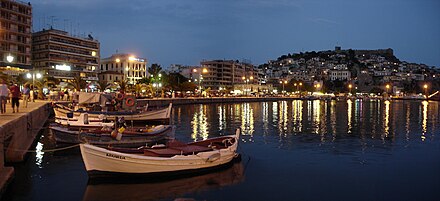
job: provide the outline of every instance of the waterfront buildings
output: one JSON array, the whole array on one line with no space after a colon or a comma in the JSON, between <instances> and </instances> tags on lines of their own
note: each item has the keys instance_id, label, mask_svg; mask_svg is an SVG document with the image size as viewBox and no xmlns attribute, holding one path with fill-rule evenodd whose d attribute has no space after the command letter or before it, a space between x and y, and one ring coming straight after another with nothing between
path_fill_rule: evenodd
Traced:
<instances>
[{"instance_id":1,"label":"waterfront buildings","mask_svg":"<svg viewBox=\"0 0 440 201\"><path fill-rule=\"evenodd\" d=\"M138 58L133 55L127 54L114 54L107 58L102 59L100 64L99 71L100 71L99 76L100 81L103 81L109 83L114 82L118 82L124 79L129 84L135 84L141 79L148 76L147 69L147 59L143 58Z\"/></svg>"},{"instance_id":2,"label":"waterfront buildings","mask_svg":"<svg viewBox=\"0 0 440 201\"><path fill-rule=\"evenodd\" d=\"M84 80L89 81L98 81L97 72L100 55L100 43L90 35L86 38L76 37L68 34L68 32L50 28L52 29L46 30L44 29L41 31L33 33L32 38L32 64L34 68L34 71L41 72L50 77L58 78L64 81L73 80L79 76Z\"/></svg>"},{"instance_id":3,"label":"waterfront buildings","mask_svg":"<svg viewBox=\"0 0 440 201\"><path fill-rule=\"evenodd\" d=\"M11 75L18 75L31 69L31 41L32 19L32 8L31 4L12 0L1 0L0 13L0 25L1 23L0 40L1 45L0 52L0 72Z\"/></svg>"},{"instance_id":4,"label":"waterfront buildings","mask_svg":"<svg viewBox=\"0 0 440 201\"><path fill-rule=\"evenodd\" d=\"M202 73L203 77L202 82L204 87L210 88L214 90L229 89L233 89L244 84L251 85L256 84L258 80L258 75L256 71L254 71L254 66L250 63L231 60L212 60L210 61L203 61L199 64L201 64Z\"/></svg>"}]
</instances>

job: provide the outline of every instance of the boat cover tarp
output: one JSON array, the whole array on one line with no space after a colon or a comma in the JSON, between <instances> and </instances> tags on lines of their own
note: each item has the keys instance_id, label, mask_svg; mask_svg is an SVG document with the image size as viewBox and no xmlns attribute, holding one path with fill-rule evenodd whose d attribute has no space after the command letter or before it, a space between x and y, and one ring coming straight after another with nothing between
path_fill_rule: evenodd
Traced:
<instances>
[{"instance_id":1,"label":"boat cover tarp","mask_svg":"<svg viewBox=\"0 0 440 201\"><path fill-rule=\"evenodd\" d=\"M110 94L95 93L79 92L78 94L79 96L78 103L83 104L90 104L97 103L101 105L105 105L105 103L111 101L112 98Z\"/></svg>"}]
</instances>

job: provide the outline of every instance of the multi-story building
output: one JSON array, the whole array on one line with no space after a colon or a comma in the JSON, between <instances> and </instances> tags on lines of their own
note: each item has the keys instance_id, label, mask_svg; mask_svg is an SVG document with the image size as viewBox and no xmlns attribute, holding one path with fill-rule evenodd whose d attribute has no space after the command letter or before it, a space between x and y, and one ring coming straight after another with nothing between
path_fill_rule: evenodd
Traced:
<instances>
[{"instance_id":1,"label":"multi-story building","mask_svg":"<svg viewBox=\"0 0 440 201\"><path fill-rule=\"evenodd\" d=\"M100 43L91 36L90 35L86 38L75 37L68 34L67 32L50 28L52 29L46 30L44 29L41 31L33 33L32 44L32 64L35 71L44 72L46 76L58 78L64 81L72 80L79 76L84 80L89 81L98 81L97 72L100 56Z\"/></svg>"},{"instance_id":2,"label":"multi-story building","mask_svg":"<svg viewBox=\"0 0 440 201\"><path fill-rule=\"evenodd\" d=\"M121 80L125 80L130 84L135 84L141 79L148 76L147 71L147 59L143 58L138 58L132 55L128 54L113 54L111 57L102 59L100 64L99 71L100 71L99 78L101 81L105 81L109 83L112 82L117 82Z\"/></svg>"},{"instance_id":3,"label":"multi-story building","mask_svg":"<svg viewBox=\"0 0 440 201\"><path fill-rule=\"evenodd\" d=\"M203 77L202 85L206 88L210 88L214 90L224 89L229 88L233 89L235 85L241 85L246 84L250 85L258 83L258 72L254 71L254 67L252 64L230 60L213 60L211 61L202 61L200 68L204 70L199 71Z\"/></svg>"},{"instance_id":4,"label":"multi-story building","mask_svg":"<svg viewBox=\"0 0 440 201\"><path fill-rule=\"evenodd\" d=\"M343 81L352 79L351 78L351 72L347 70L330 70L329 72L329 76L328 76L331 81L339 80Z\"/></svg>"},{"instance_id":5,"label":"multi-story building","mask_svg":"<svg viewBox=\"0 0 440 201\"><path fill-rule=\"evenodd\" d=\"M19 1L9 0L1 0L0 13L0 41L1 45L0 52L0 70L7 74L16 75L28 71L31 67L31 45L32 11L32 7L30 3L24 3Z\"/></svg>"}]
</instances>

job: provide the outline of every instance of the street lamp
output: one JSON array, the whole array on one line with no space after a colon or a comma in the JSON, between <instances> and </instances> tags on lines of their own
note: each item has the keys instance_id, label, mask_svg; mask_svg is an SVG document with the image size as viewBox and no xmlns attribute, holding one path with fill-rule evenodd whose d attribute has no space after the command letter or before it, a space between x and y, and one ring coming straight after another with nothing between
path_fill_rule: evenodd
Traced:
<instances>
[{"instance_id":1,"label":"street lamp","mask_svg":"<svg viewBox=\"0 0 440 201\"><path fill-rule=\"evenodd\" d=\"M249 86L248 86L250 81L252 81L254 79L253 76L251 76L248 78L244 76L242 76L242 79L245 83L244 91L245 91L247 97L247 94L248 96L247 91L250 91Z\"/></svg>"},{"instance_id":2,"label":"street lamp","mask_svg":"<svg viewBox=\"0 0 440 201\"><path fill-rule=\"evenodd\" d=\"M350 95L351 94L352 86L352 84L350 84L348 85L349 91Z\"/></svg>"},{"instance_id":3,"label":"street lamp","mask_svg":"<svg viewBox=\"0 0 440 201\"><path fill-rule=\"evenodd\" d=\"M318 91L321 86L320 84L317 84L313 86L317 89L314 90Z\"/></svg>"},{"instance_id":4,"label":"street lamp","mask_svg":"<svg viewBox=\"0 0 440 201\"><path fill-rule=\"evenodd\" d=\"M198 89L199 87L199 91L201 94L201 90L202 88L201 83L203 80L203 74L208 73L208 72L207 68L204 68L200 71L199 76L199 83L198 81L199 86ZM195 74L198 70L197 69L193 69L193 71ZM193 80L196 81L197 81L197 79Z\"/></svg>"},{"instance_id":5,"label":"street lamp","mask_svg":"<svg viewBox=\"0 0 440 201\"><path fill-rule=\"evenodd\" d=\"M6 58L6 60L10 63L12 63L14 60L14 56L10 55L9 54Z\"/></svg>"},{"instance_id":6,"label":"street lamp","mask_svg":"<svg viewBox=\"0 0 440 201\"><path fill-rule=\"evenodd\" d=\"M423 87L425 91L425 96L428 97L428 92L427 94L428 87L427 83L426 85L425 83Z\"/></svg>"},{"instance_id":7,"label":"street lamp","mask_svg":"<svg viewBox=\"0 0 440 201\"><path fill-rule=\"evenodd\" d=\"M284 85L287 84L287 80L283 80L285 81L281 80L280 83L281 85L282 83L282 90L283 88L282 93L283 93L283 95L285 90Z\"/></svg>"},{"instance_id":8,"label":"street lamp","mask_svg":"<svg viewBox=\"0 0 440 201\"><path fill-rule=\"evenodd\" d=\"M27 73L26 76L27 79L32 79L32 90L35 91L35 79L40 79L42 78L42 74L38 72L38 73L33 72L31 73Z\"/></svg>"},{"instance_id":9,"label":"street lamp","mask_svg":"<svg viewBox=\"0 0 440 201\"><path fill-rule=\"evenodd\" d=\"M388 84L386 85L386 89L387 95L389 92L390 85Z\"/></svg>"}]
</instances>

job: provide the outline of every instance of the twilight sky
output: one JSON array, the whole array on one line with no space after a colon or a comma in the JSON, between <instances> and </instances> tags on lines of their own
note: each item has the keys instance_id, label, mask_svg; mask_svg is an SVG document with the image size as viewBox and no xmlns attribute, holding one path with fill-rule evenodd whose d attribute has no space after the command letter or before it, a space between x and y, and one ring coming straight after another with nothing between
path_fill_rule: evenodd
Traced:
<instances>
[{"instance_id":1,"label":"twilight sky","mask_svg":"<svg viewBox=\"0 0 440 201\"><path fill-rule=\"evenodd\" d=\"M91 34L101 42L101 57L105 58L116 52L123 53L131 53L149 60L149 64L158 63L167 68L171 64L198 65L201 60L218 59L247 59L258 65L287 53L297 53L301 51L316 51L333 49L336 44L345 49L374 49L393 48L396 56L404 61L440 66L440 0L434 0L38 0L33 2L34 32L53 24L54 28L65 30L74 34Z\"/></svg>"}]
</instances>

